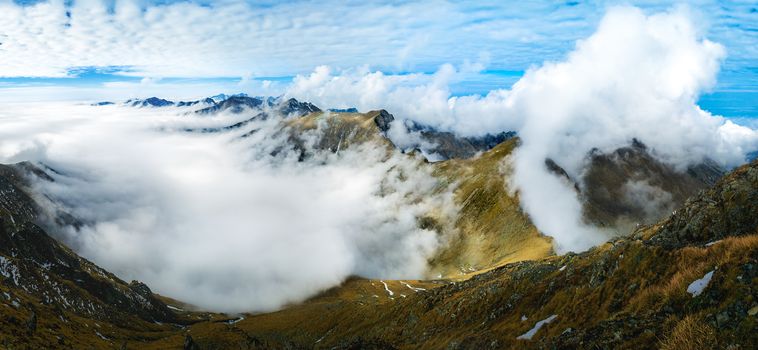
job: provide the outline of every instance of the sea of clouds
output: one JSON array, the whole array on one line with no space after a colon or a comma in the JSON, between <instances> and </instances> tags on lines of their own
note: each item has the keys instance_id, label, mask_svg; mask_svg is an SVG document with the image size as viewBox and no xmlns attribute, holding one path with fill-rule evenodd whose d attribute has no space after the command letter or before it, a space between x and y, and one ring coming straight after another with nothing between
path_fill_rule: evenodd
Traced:
<instances>
[{"instance_id":1,"label":"sea of clouds","mask_svg":"<svg viewBox=\"0 0 758 350\"><path fill-rule=\"evenodd\" d=\"M158 292L204 308L219 311L270 311L339 284L351 275L399 279L424 279L427 261L444 239L438 232L419 228L417 218L431 211L447 210L446 216L456 216L450 191L440 191L428 165L421 159L393 152L373 143L336 152L312 150L304 162L280 128L281 117L252 123L241 129L222 133L194 133L185 130L230 125L249 116L221 115L212 117L186 114L178 108L157 109L60 103L7 105L0 113L0 159L6 163L28 159L50 167L54 182L38 181L35 187L51 201L40 198L52 212L62 210L83 221L81 229L69 226L53 231L79 253L126 279L141 279ZM317 140L319 129L305 134L305 140ZM247 138L239 137L254 129L258 131Z\"/></svg>"}]
</instances>

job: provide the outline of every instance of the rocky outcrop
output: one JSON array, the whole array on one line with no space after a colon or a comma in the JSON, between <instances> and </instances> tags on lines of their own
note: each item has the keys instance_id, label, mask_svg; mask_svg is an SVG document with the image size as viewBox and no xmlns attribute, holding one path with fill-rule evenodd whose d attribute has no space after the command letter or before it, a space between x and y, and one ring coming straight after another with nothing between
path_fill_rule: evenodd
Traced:
<instances>
[{"instance_id":1,"label":"rocky outcrop","mask_svg":"<svg viewBox=\"0 0 758 350\"><path fill-rule=\"evenodd\" d=\"M659 233L651 239L652 243L659 244L669 248L681 247L687 245L697 245L719 240L731 236L738 236L755 234L758 226L758 160L754 160L750 166L740 167L723 178L718 185L704 191L687 201L683 207L675 212L663 222Z\"/></svg>"},{"instance_id":2,"label":"rocky outcrop","mask_svg":"<svg viewBox=\"0 0 758 350\"><path fill-rule=\"evenodd\" d=\"M374 118L374 122L381 132L385 133L389 131L391 123L395 120L394 116L385 110L383 109L378 112L378 115Z\"/></svg>"},{"instance_id":3,"label":"rocky outcrop","mask_svg":"<svg viewBox=\"0 0 758 350\"><path fill-rule=\"evenodd\" d=\"M245 95L233 95L219 102L209 99L211 106L196 111L197 114L212 114L222 112L237 114L247 111L260 112L269 112L265 109L269 109L276 113L291 117L297 117L321 111L318 107L308 102L301 102L291 98L284 100L277 98L271 98L249 97Z\"/></svg>"}]
</instances>

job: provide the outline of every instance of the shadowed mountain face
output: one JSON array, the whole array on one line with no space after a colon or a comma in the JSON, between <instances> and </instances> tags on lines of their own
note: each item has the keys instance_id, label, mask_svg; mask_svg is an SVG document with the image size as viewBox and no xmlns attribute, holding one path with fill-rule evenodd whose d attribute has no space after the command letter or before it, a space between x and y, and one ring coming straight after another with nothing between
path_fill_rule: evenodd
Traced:
<instances>
[{"instance_id":1,"label":"shadowed mountain face","mask_svg":"<svg viewBox=\"0 0 758 350\"><path fill-rule=\"evenodd\" d=\"M29 192L27 179L32 172L38 179L45 172L27 163L10 166L0 165L0 299L5 306L0 319L0 344L6 348L13 348L20 344L33 344L45 348L93 346L98 342L78 343L69 339L70 334L61 330L61 325L80 326L101 322L124 328L139 327L150 329L153 322L187 322L181 320L142 283L135 281L127 283L83 258L51 237L38 225L43 219L40 209ZM91 335L95 335L95 330L90 330ZM11 339L8 334L16 334Z\"/></svg>"},{"instance_id":2,"label":"shadowed mountain face","mask_svg":"<svg viewBox=\"0 0 758 350\"><path fill-rule=\"evenodd\" d=\"M571 179L564 169L550 159L546 160L546 167L557 176L566 178L574 184L584 204L584 216L586 221L597 226L612 229L620 234L628 233L638 226L656 222L682 205L686 199L694 195L699 191L712 186L725 173L721 167L709 160L682 170L676 169L655 159L644 145L635 139L630 146L620 148L609 154L594 151L588 155L588 164L580 180Z\"/></svg>"}]
</instances>

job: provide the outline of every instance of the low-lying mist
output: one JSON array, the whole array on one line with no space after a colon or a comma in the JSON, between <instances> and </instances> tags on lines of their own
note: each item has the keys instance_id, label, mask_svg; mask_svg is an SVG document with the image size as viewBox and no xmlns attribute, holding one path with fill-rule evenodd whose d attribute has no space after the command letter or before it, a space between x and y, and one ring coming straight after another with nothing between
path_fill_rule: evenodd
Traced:
<instances>
[{"instance_id":1,"label":"low-lying mist","mask_svg":"<svg viewBox=\"0 0 758 350\"><path fill-rule=\"evenodd\" d=\"M7 162L27 160L40 162L53 169L54 182L37 181L38 190L53 199L48 205L68 212L83 222L81 229L66 225L58 235L81 254L124 278L144 281L157 292L210 310L235 312L272 310L338 284L351 275L384 278L423 279L427 260L441 242L438 233L418 228L417 217L432 209L446 207L453 211L450 193L436 190L437 183L422 160L370 143L335 152L314 152L305 161L298 161L299 153L289 147L286 133L279 133L280 117L253 123L242 129L223 133L189 133L184 129L227 125L248 117L184 115L178 108L163 109L55 104L13 105L0 112L3 127L0 133L0 161ZM251 129L260 129L250 137L239 138ZM310 139L317 139L319 130L311 131Z\"/></svg>"}]
</instances>

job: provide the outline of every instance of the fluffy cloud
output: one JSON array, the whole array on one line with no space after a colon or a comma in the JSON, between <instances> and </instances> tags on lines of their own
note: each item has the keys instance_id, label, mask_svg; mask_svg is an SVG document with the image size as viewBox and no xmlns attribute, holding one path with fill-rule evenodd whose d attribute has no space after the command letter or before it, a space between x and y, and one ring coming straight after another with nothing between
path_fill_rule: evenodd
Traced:
<instances>
[{"instance_id":1,"label":"fluffy cloud","mask_svg":"<svg viewBox=\"0 0 758 350\"><path fill-rule=\"evenodd\" d=\"M427 165L417 159L370 145L342 150L337 154L317 151L311 159L299 163L297 152L284 152L272 157L272 150L287 144L285 136L276 137L276 118L246 126L245 130L216 134L186 133L185 128L221 126L235 123L239 117L221 115L215 117L184 115L175 110L141 109L114 106L98 107L64 104L19 104L0 111L0 161L30 160L43 162L59 171L54 183L39 182L39 191L54 199L50 206L61 206L86 223L81 229L65 228L59 237L75 248L79 253L124 278L143 280L158 292L209 309L220 311L253 311L272 310L338 284L351 275L385 278L424 278L427 261L444 237L418 227L416 218L435 208L454 210L450 193L440 193ZM254 128L262 130L243 140L237 136Z\"/></svg>"},{"instance_id":2,"label":"fluffy cloud","mask_svg":"<svg viewBox=\"0 0 758 350\"><path fill-rule=\"evenodd\" d=\"M554 237L559 251L584 250L607 239L612 232L604 232L583 223L580 204L572 185L548 172L544 161L550 158L564 168L573 179L580 179L584 170L586 157L592 149L608 152L629 144L634 137L646 144L657 158L680 169L709 157L728 167L744 162L746 153L758 147L758 132L702 110L696 105L699 95L713 87L725 52L722 46L703 38L703 30L693 23L691 13L684 7L648 16L635 7L616 7L610 9L593 35L576 43L576 49L561 62L547 62L530 70L509 90L493 90L485 96L452 96L447 86L465 72L445 64L434 75L386 75L379 72L348 72L336 75L323 66L308 76L298 76L287 94L328 105L356 106L362 109L386 108L402 119L409 119L466 136L516 130L523 141L514 158L514 186L520 190L522 204L540 230Z\"/></svg>"},{"instance_id":3,"label":"fluffy cloud","mask_svg":"<svg viewBox=\"0 0 758 350\"><path fill-rule=\"evenodd\" d=\"M524 117L524 125L519 131L523 141L515 156L514 182L521 191L522 204L541 231L555 237L559 251L583 250L607 238L604 233L583 223L580 203L573 188L549 173L543 159L551 158L564 168L572 178L580 178L585 165L586 155L594 148L607 152L630 143L634 137L648 145L655 156L682 169L688 164L699 162L709 156L727 167L744 162L746 148L758 148L758 132L731 123L701 110L695 103L700 93L713 86L720 62L724 55L723 47L703 38L684 9L647 16L637 8L622 7L610 9L594 35L577 43L576 50L563 62L546 64L529 72L514 86L509 101L513 102L513 115Z\"/></svg>"},{"instance_id":4,"label":"fluffy cloud","mask_svg":"<svg viewBox=\"0 0 758 350\"><path fill-rule=\"evenodd\" d=\"M459 69L449 64L444 64L433 74L388 75L377 71L370 71L366 68L343 71L336 73L326 66L320 66L309 75L296 76L284 95L313 102L319 105L340 108L355 107L363 111L386 108L402 119L409 119L444 130L454 131L460 135L467 136L478 135L506 130L517 130L520 126L520 119L507 116L508 108L507 98L510 92L506 90L494 90L483 96L473 95L453 97L449 86L467 76L476 74L476 64L465 65Z\"/></svg>"}]
</instances>

